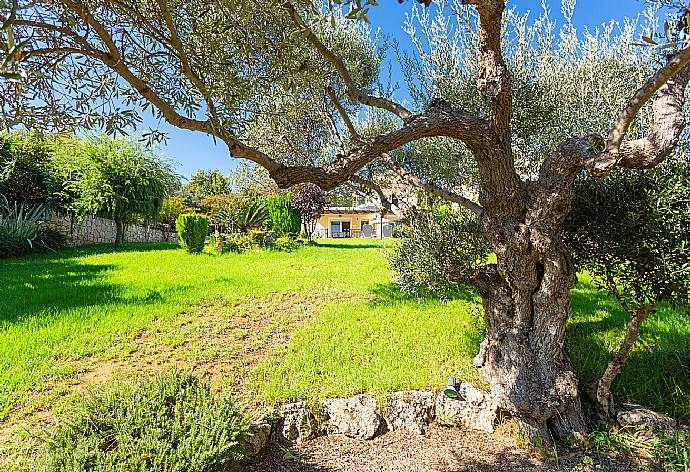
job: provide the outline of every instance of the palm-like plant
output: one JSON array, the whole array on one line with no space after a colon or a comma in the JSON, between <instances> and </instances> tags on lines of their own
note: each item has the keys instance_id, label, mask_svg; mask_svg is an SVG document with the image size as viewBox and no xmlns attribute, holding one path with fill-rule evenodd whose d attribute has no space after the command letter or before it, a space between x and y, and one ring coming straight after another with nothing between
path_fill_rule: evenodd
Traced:
<instances>
[{"instance_id":1,"label":"palm-like plant","mask_svg":"<svg viewBox=\"0 0 690 472\"><path fill-rule=\"evenodd\" d=\"M238 225L243 231L250 227L259 227L264 225L268 220L269 216L267 204L260 200L255 200L239 218Z\"/></svg>"},{"instance_id":2,"label":"palm-like plant","mask_svg":"<svg viewBox=\"0 0 690 472\"><path fill-rule=\"evenodd\" d=\"M39 234L40 230L40 222L45 209L44 205L37 205L30 207L24 204L15 203L10 203L4 196L0 196L0 240L0 257L8 257L22 255L32 250L34 246L34 242Z\"/></svg>"}]
</instances>

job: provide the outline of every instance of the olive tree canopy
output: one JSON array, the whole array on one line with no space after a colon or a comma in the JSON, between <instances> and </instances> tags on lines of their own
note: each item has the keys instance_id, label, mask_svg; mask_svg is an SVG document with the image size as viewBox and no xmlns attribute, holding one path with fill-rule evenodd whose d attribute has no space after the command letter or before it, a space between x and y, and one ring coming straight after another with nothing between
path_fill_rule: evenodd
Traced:
<instances>
[{"instance_id":1,"label":"olive tree canopy","mask_svg":"<svg viewBox=\"0 0 690 472\"><path fill-rule=\"evenodd\" d=\"M479 216L481 228L498 261L479 270L474 280L482 296L487 333L475 362L500 406L518 418L524 432L549 449L553 439L586 441L586 428L578 392L578 382L563 348L570 289L577 282L572 260L559 235L573 198L575 177L584 170L598 176L607 174L617 167L650 168L662 162L674 149L685 127L685 90L690 74L690 48L682 40L666 50L660 61L633 71L636 78L613 95L602 94L595 86L609 81L620 83L630 41L621 43L623 53L599 46L617 41L610 29L567 48L567 31L555 45L553 24L539 18L530 26L501 0L454 0L440 6L439 19L420 18L422 36L453 39L426 43L418 38L414 50L400 53L411 90L412 104L399 103L378 81L382 53L376 40L361 21L350 21L337 11L315 0L18 0L2 8L3 31L0 44L5 73L0 103L4 125L101 126L115 131L139 120L136 109L150 109L174 126L206 133L227 144L232 157L246 159L264 167L281 188L312 181L325 190L363 176L356 174L369 165L388 165L414 184L472 210ZM471 196L431 181L438 152L425 161L420 150L431 143L453 149L458 162L471 157L472 166L456 166L453 156L445 171L452 175L470 168L478 191ZM590 70L573 59L587 55L605 76L584 80ZM559 81L580 93L556 93ZM366 16L364 5L358 1L354 16ZM674 42L680 38L675 30L668 32ZM565 1L565 13L575 2Z\"/></svg>"}]
</instances>

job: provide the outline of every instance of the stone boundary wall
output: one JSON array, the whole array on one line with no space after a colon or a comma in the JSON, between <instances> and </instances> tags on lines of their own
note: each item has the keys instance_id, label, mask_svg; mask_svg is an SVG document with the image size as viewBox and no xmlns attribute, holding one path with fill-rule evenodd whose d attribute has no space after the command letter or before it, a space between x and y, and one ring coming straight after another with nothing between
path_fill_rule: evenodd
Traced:
<instances>
[{"instance_id":1,"label":"stone boundary wall","mask_svg":"<svg viewBox=\"0 0 690 472\"><path fill-rule=\"evenodd\" d=\"M114 243L116 234L116 226L114 220L96 217L87 217L80 221L69 216L52 213L46 223L48 227L55 229L67 237L68 245L74 247L89 244L95 244ZM170 232L166 234L159 229L149 226L142 226L130 224L125 226L124 242L157 242L170 241L175 242L179 241L178 233Z\"/></svg>"}]
</instances>

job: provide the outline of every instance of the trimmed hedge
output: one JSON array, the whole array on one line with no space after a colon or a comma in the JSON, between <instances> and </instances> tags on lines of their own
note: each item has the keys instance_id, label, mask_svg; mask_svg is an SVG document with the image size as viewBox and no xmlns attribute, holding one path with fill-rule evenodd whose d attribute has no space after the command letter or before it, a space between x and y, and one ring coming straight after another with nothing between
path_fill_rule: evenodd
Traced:
<instances>
[{"instance_id":1,"label":"trimmed hedge","mask_svg":"<svg viewBox=\"0 0 690 472\"><path fill-rule=\"evenodd\" d=\"M194 213L186 213L179 216L176 221L176 229L180 239L180 245L190 253L201 253L204 248L206 236L208 235L208 219L205 215L201 215Z\"/></svg>"}]
</instances>

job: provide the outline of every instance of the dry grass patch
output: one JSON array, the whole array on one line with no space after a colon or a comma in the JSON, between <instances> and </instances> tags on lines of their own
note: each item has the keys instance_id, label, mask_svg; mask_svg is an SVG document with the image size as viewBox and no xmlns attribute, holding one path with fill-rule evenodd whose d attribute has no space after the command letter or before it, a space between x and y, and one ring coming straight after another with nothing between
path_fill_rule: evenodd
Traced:
<instances>
[{"instance_id":1,"label":"dry grass patch","mask_svg":"<svg viewBox=\"0 0 690 472\"><path fill-rule=\"evenodd\" d=\"M54 415L77 396L82 395L91 385L111 382L115 378L125 380L141 380L172 368L190 370L211 384L216 392L229 389L240 392L247 398L253 392L247 392L244 385L245 376L252 367L276 350L287 346L292 332L305 321L318 314L323 306L338 300L340 296L324 293L274 293L264 297L249 297L229 302L217 301L184 312L174 319L156 320L150 328L142 329L132 337L123 339L113 345L106 355L94 355L70 361L73 374L67 377L54 379L48 388L32 392L23 407L14 411L7 422L0 424L0 463L9 464L20 455L27 456L37 443L36 431L48 431L53 424Z\"/></svg>"}]
</instances>

